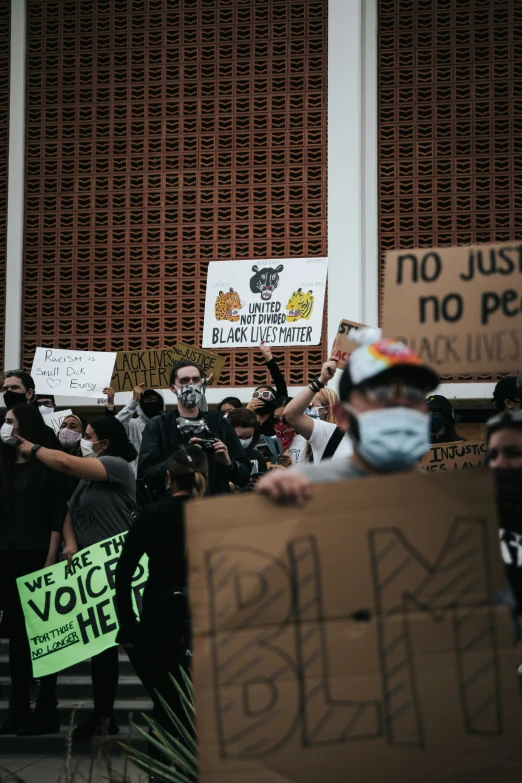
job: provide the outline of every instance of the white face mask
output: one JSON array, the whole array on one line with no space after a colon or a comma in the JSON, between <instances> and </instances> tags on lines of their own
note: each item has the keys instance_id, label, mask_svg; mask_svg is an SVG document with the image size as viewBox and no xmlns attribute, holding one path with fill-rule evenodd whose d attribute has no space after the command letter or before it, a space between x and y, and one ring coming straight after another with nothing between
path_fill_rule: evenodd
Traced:
<instances>
[{"instance_id":1,"label":"white face mask","mask_svg":"<svg viewBox=\"0 0 522 783\"><path fill-rule=\"evenodd\" d=\"M240 442L243 448L246 448L250 446L253 440L253 435L252 437L245 439L241 439L240 437Z\"/></svg>"},{"instance_id":2,"label":"white face mask","mask_svg":"<svg viewBox=\"0 0 522 783\"><path fill-rule=\"evenodd\" d=\"M326 408L326 406L321 406L317 407L310 407L306 409L304 413L313 419L319 419L323 416L323 412Z\"/></svg>"},{"instance_id":3,"label":"white face mask","mask_svg":"<svg viewBox=\"0 0 522 783\"><path fill-rule=\"evenodd\" d=\"M367 463L380 470L386 471L405 470L414 466L430 447L430 418L428 414L402 406L357 412L350 406L350 412L357 418L358 430L358 438L353 441L357 452Z\"/></svg>"},{"instance_id":4,"label":"white face mask","mask_svg":"<svg viewBox=\"0 0 522 783\"><path fill-rule=\"evenodd\" d=\"M18 440L12 435L14 428L12 424L4 423L0 429L0 437L4 444L14 447L18 446Z\"/></svg>"},{"instance_id":5,"label":"white face mask","mask_svg":"<svg viewBox=\"0 0 522 783\"><path fill-rule=\"evenodd\" d=\"M106 447L105 447L95 454L93 447L102 441L91 442L83 438L81 440L81 446L82 456L86 458L93 457L99 457Z\"/></svg>"},{"instance_id":6,"label":"white face mask","mask_svg":"<svg viewBox=\"0 0 522 783\"><path fill-rule=\"evenodd\" d=\"M40 413L44 416L51 414L55 412L55 408L42 405L40 406L39 407Z\"/></svg>"},{"instance_id":7,"label":"white face mask","mask_svg":"<svg viewBox=\"0 0 522 783\"><path fill-rule=\"evenodd\" d=\"M71 447L79 441L82 437L80 432L72 430L67 428L64 428L59 431L59 440L62 446L66 447Z\"/></svg>"}]
</instances>

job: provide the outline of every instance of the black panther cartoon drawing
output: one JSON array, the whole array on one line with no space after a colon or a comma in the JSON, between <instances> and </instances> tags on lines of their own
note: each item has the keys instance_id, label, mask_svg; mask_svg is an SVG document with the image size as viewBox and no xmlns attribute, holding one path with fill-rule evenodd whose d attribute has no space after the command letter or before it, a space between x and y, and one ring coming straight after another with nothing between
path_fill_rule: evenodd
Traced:
<instances>
[{"instance_id":1,"label":"black panther cartoon drawing","mask_svg":"<svg viewBox=\"0 0 522 783\"><path fill-rule=\"evenodd\" d=\"M275 269L271 267L266 267L259 269L257 265L253 265L252 270L255 274L250 278L250 288L253 293L261 293L261 300L269 300L279 283L279 273L283 271L284 266L280 265Z\"/></svg>"}]
</instances>

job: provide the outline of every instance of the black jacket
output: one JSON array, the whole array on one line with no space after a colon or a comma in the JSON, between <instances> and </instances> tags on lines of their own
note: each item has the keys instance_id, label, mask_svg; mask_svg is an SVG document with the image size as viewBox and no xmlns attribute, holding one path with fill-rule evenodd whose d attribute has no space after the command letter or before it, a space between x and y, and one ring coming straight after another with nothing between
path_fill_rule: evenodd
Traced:
<instances>
[{"instance_id":1,"label":"black jacket","mask_svg":"<svg viewBox=\"0 0 522 783\"><path fill-rule=\"evenodd\" d=\"M165 478L168 459L180 446L186 443L177 426L178 410L174 409L157 415L146 424L143 434L139 456L137 477L139 482L144 482L150 491L161 497L165 491ZM229 482L241 487L248 485L251 469L251 465L233 428L219 412L200 412L199 418L204 418L211 433L227 446L232 465L228 467L215 460L212 454L208 454L209 473L206 495L218 495L230 492Z\"/></svg>"}]
</instances>

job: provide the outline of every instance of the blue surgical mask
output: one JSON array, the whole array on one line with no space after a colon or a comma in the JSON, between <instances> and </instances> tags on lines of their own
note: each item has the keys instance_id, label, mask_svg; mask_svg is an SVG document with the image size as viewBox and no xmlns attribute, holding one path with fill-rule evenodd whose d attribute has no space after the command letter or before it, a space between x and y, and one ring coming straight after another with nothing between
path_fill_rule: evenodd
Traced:
<instances>
[{"instance_id":1,"label":"blue surgical mask","mask_svg":"<svg viewBox=\"0 0 522 783\"><path fill-rule=\"evenodd\" d=\"M414 466L430 448L430 416L422 412L401 406L358 412L350 406L350 412L356 417L358 426L358 438L354 445L358 454L370 465L379 470L388 471L406 470Z\"/></svg>"},{"instance_id":2,"label":"blue surgical mask","mask_svg":"<svg viewBox=\"0 0 522 783\"><path fill-rule=\"evenodd\" d=\"M253 440L253 437L249 437L251 438L244 439L240 439L240 442L243 448L248 448L251 444Z\"/></svg>"}]
</instances>

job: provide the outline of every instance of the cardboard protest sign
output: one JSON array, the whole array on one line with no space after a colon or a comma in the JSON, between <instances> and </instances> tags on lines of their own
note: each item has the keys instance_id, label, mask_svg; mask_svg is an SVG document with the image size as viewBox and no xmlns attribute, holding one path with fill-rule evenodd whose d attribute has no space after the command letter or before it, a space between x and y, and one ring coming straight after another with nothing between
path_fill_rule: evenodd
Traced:
<instances>
[{"instance_id":1,"label":"cardboard protest sign","mask_svg":"<svg viewBox=\"0 0 522 783\"><path fill-rule=\"evenodd\" d=\"M427 471L448 471L483 467L484 461L487 450L487 442L455 442L453 443L435 444L431 446L430 450L421 461L421 467Z\"/></svg>"},{"instance_id":2,"label":"cardboard protest sign","mask_svg":"<svg viewBox=\"0 0 522 783\"><path fill-rule=\"evenodd\" d=\"M70 572L65 561L51 567L46 568L16 579L25 619L26 629L29 641L34 676L38 677L59 671L95 655L114 645L118 624L114 600L116 567L126 534L122 533L80 551L73 559ZM133 577L133 601L135 609L141 605L141 597L148 575L148 557L143 557Z\"/></svg>"},{"instance_id":3,"label":"cardboard protest sign","mask_svg":"<svg viewBox=\"0 0 522 783\"><path fill-rule=\"evenodd\" d=\"M52 428L56 435L60 432L61 425L66 417L72 415L72 409L68 409L66 410L60 411L44 415L43 418L45 424Z\"/></svg>"},{"instance_id":4,"label":"cardboard protest sign","mask_svg":"<svg viewBox=\"0 0 522 783\"><path fill-rule=\"evenodd\" d=\"M131 391L139 384L144 383L147 389L167 389L170 385L170 372L176 357L175 352L170 348L138 350L117 353L110 385L116 392Z\"/></svg>"},{"instance_id":5,"label":"cardboard protest sign","mask_svg":"<svg viewBox=\"0 0 522 783\"><path fill-rule=\"evenodd\" d=\"M351 328L360 329L366 325L344 319L340 323L338 331L332 348L331 355L337 359L337 369L344 369L350 354L360 346L347 336Z\"/></svg>"},{"instance_id":6,"label":"cardboard protest sign","mask_svg":"<svg viewBox=\"0 0 522 783\"><path fill-rule=\"evenodd\" d=\"M279 259L247 261L211 262L208 267L203 337L202 346L212 348L240 348L257 346L263 339L267 344L281 346L316 345L320 344L327 272L327 258L315 257L296 259Z\"/></svg>"},{"instance_id":7,"label":"cardboard protest sign","mask_svg":"<svg viewBox=\"0 0 522 783\"><path fill-rule=\"evenodd\" d=\"M520 779L522 717L511 618L507 607L493 605L494 590L505 587L490 473L479 471L428 474L418 473L361 479L316 487L307 507L278 506L261 497L208 499L187 505L187 530L200 770L200 783L314 783L318 781L372 783L395 780L405 783L486 783Z\"/></svg>"},{"instance_id":8,"label":"cardboard protest sign","mask_svg":"<svg viewBox=\"0 0 522 783\"><path fill-rule=\"evenodd\" d=\"M226 362L226 358L217 354L197 348L182 342L178 341L174 348L175 361L182 359L193 361L200 367L203 374L207 377L213 372L215 382L219 379Z\"/></svg>"},{"instance_id":9,"label":"cardboard protest sign","mask_svg":"<svg viewBox=\"0 0 522 783\"><path fill-rule=\"evenodd\" d=\"M40 394L52 392L58 395L69 397L99 397L102 393L103 388L109 386L116 356L114 352L102 352L70 350L38 347L35 352L31 373L35 383L35 391Z\"/></svg>"},{"instance_id":10,"label":"cardboard protest sign","mask_svg":"<svg viewBox=\"0 0 522 783\"><path fill-rule=\"evenodd\" d=\"M522 366L522 244L513 242L504 244L396 251L387 252L383 324L384 337L403 339L423 360L444 374L511 372Z\"/></svg>"}]
</instances>

